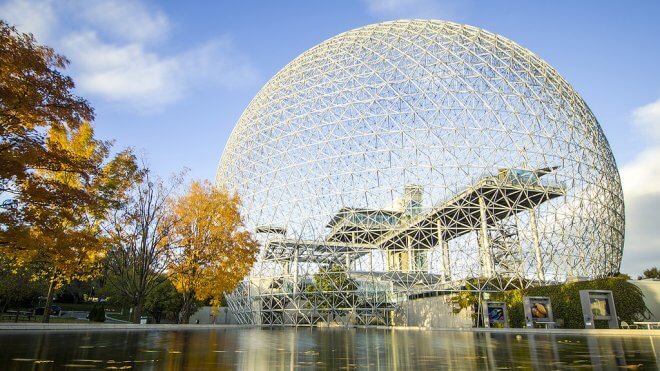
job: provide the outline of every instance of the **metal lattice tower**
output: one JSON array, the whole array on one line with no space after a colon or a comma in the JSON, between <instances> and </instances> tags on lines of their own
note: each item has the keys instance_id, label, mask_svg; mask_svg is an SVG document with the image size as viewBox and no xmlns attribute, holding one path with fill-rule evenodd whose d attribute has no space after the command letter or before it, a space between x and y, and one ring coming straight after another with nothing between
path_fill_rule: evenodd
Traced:
<instances>
[{"instance_id":1,"label":"metal lattice tower","mask_svg":"<svg viewBox=\"0 0 660 371\"><path fill-rule=\"evenodd\" d=\"M251 274L227 299L241 322L267 324L315 324L331 321L388 324L388 315L399 303L432 293L471 290L501 290L557 282L572 276L598 277L619 271L624 237L624 206L619 176L611 150L597 120L580 96L552 67L531 52L505 38L471 26L439 21L412 20L375 24L340 34L305 52L277 73L259 92L241 116L225 148L217 174L217 184L240 194L247 227L257 234L262 244L261 255Z\"/></svg>"}]
</instances>

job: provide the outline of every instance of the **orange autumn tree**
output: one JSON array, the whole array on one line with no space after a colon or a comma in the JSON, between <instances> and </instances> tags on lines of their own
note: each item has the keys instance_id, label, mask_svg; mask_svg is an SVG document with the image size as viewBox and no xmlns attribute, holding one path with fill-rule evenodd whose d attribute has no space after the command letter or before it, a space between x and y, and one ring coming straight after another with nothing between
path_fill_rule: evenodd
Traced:
<instances>
[{"instance_id":1,"label":"orange autumn tree","mask_svg":"<svg viewBox=\"0 0 660 371\"><path fill-rule=\"evenodd\" d=\"M30 192L23 192L19 198L25 204L23 211L29 221L25 243L11 255L23 258L36 268L35 279L45 278L50 285L46 299L46 308L48 308L55 289L75 279L83 281L90 279L98 274L97 270L109 247L101 227L108 210L112 209L126 190L131 179L140 176L133 153L129 150L121 152L107 162L111 143L95 139L91 123L85 122L75 129L51 128L46 141L49 149L66 153L72 158L87 162L86 172L73 171L65 166L55 170L39 169L34 180L49 184L59 184L68 188L68 193L60 192L54 195L47 192L41 195ZM44 311L44 322L48 321L49 311Z\"/></svg>"},{"instance_id":2,"label":"orange autumn tree","mask_svg":"<svg viewBox=\"0 0 660 371\"><path fill-rule=\"evenodd\" d=\"M45 134L52 128L63 130L75 130L84 122L94 120L94 110L84 99L74 95L74 84L72 79L61 72L69 63L65 57L56 53L52 48L38 44L32 35L18 32L15 28L0 20L0 194L4 200L13 198L25 191L40 191L40 183L30 184L34 177L36 170L45 169L56 171L66 166L71 171L86 172L87 164L69 156L69 154L47 146ZM67 192L66 187L56 191Z\"/></svg>"},{"instance_id":3,"label":"orange autumn tree","mask_svg":"<svg viewBox=\"0 0 660 371\"><path fill-rule=\"evenodd\" d=\"M174 200L172 206L175 217L175 233L177 237L176 248L169 267L172 282L183 297L183 307L179 316L179 323L187 323L195 307L196 300L210 300L214 306L218 306L224 292L231 291L248 273L256 259L260 247L251 234L243 228L243 221L239 211L240 201L238 196L216 188L208 181L197 181L192 183L187 193Z\"/></svg>"},{"instance_id":4,"label":"orange autumn tree","mask_svg":"<svg viewBox=\"0 0 660 371\"><path fill-rule=\"evenodd\" d=\"M15 28L0 20L0 200L0 252L5 256L30 248L29 227L36 222L29 217L42 217L34 210L53 208L64 202L78 200L85 203L84 195L64 183L42 178L39 173L45 171L63 171L85 175L98 170L84 158L74 157L59 148L47 145L47 135L50 130L70 131L78 129L82 123L93 119L95 113L87 101L73 94L74 84L71 78L61 73L68 63L66 58L58 54L51 48L38 44L32 35L18 32ZM25 260L18 256L10 261L21 263Z\"/></svg>"},{"instance_id":5,"label":"orange autumn tree","mask_svg":"<svg viewBox=\"0 0 660 371\"><path fill-rule=\"evenodd\" d=\"M93 109L86 100L75 95L73 80L62 73L69 61L47 46L39 45L32 35L18 32L15 28L0 20L0 252L2 269L10 271L25 268L35 273L34 281L45 278L49 283L48 304L58 283L62 283L75 278L86 278L90 271L82 268L95 266L104 253L105 248L98 229L99 220L107 209L113 207L126 179L131 177L135 170L133 154L129 151L120 152L113 160L108 161L110 143L94 139L90 123L94 117ZM48 321L49 311L44 311L44 322Z\"/></svg>"}]
</instances>

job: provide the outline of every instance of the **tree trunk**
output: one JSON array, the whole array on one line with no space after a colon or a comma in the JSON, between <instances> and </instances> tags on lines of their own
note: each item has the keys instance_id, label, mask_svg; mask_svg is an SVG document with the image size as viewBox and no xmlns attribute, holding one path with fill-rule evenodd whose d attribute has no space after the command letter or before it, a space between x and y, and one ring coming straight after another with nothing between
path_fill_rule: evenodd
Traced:
<instances>
[{"instance_id":1,"label":"tree trunk","mask_svg":"<svg viewBox=\"0 0 660 371\"><path fill-rule=\"evenodd\" d=\"M17 323L19 318L20 305L20 301L17 301L18 305L17 304L17 309L15 317L14 322ZM11 304L11 300L9 303Z\"/></svg>"},{"instance_id":2,"label":"tree trunk","mask_svg":"<svg viewBox=\"0 0 660 371\"><path fill-rule=\"evenodd\" d=\"M183 294L183 304L178 317L178 324L188 324L192 313L192 307L194 300L194 293Z\"/></svg>"},{"instance_id":3,"label":"tree trunk","mask_svg":"<svg viewBox=\"0 0 660 371\"><path fill-rule=\"evenodd\" d=\"M131 321L134 323L139 324L140 322L141 317L143 308L144 300L145 299L138 299L137 303L136 304L133 308L132 317Z\"/></svg>"},{"instance_id":4,"label":"tree trunk","mask_svg":"<svg viewBox=\"0 0 660 371\"><path fill-rule=\"evenodd\" d=\"M50 308L54 289L55 281L55 273L51 278L50 282L47 296L42 319L42 323L47 323L49 322L50 312Z\"/></svg>"},{"instance_id":5,"label":"tree trunk","mask_svg":"<svg viewBox=\"0 0 660 371\"><path fill-rule=\"evenodd\" d=\"M162 313L159 311L154 311L156 312L152 313L153 318L156 324L160 324L161 322Z\"/></svg>"}]
</instances>

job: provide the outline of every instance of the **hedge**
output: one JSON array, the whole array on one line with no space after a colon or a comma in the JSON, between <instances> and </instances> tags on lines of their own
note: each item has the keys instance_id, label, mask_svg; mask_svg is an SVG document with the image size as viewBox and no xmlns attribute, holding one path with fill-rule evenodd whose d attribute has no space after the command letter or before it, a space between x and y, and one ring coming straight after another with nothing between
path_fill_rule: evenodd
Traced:
<instances>
[{"instance_id":1,"label":"hedge","mask_svg":"<svg viewBox=\"0 0 660 371\"><path fill-rule=\"evenodd\" d=\"M490 301L499 301L506 302L509 316L509 326L520 328L525 326L522 296L542 296L549 297L551 301L555 322L562 323L561 328L584 328L579 292L581 290L608 290L612 291L616 310L619 321L633 322L648 319L651 314L644 301L644 295L638 287L627 281L625 277L610 277L595 280L544 286L539 286L490 294ZM455 302L464 308L475 303L478 299L478 293L472 293L465 295L465 293ZM600 327L607 326L603 321L597 321L595 326Z\"/></svg>"}]
</instances>

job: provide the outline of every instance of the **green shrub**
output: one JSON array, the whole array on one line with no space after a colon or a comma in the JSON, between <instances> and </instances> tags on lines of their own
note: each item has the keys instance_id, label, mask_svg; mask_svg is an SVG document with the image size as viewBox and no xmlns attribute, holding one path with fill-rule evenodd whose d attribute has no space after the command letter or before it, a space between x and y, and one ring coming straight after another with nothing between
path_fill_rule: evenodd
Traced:
<instances>
[{"instance_id":1,"label":"green shrub","mask_svg":"<svg viewBox=\"0 0 660 371\"><path fill-rule=\"evenodd\" d=\"M579 290L608 290L612 291L617 314L620 321L632 322L642 320L649 317L650 312L644 302L644 296L639 288L622 277L609 277L595 280L546 286L533 287L526 289L519 289L491 295L491 300L504 301L508 304L509 321L510 327L524 327L524 312L522 300L523 296L545 296L550 298L555 321L559 319L563 320L563 328L584 328L581 304L579 294Z\"/></svg>"},{"instance_id":2,"label":"green shrub","mask_svg":"<svg viewBox=\"0 0 660 371\"><path fill-rule=\"evenodd\" d=\"M490 301L501 301L507 303L509 322L510 327L521 328L525 326L523 300L523 296L544 296L550 298L552 306L555 322L563 322L562 328L584 328L582 310L579 293L580 290L608 290L612 291L615 307L619 321L633 322L647 319L651 313L644 301L644 295L638 287L627 281L626 277L620 276L618 277L609 277L595 280L544 286L539 286L496 293L491 293ZM478 292L465 292L454 295L453 300L455 312L471 307L478 302ZM601 327L606 324L598 320L595 327Z\"/></svg>"},{"instance_id":3,"label":"green shrub","mask_svg":"<svg viewBox=\"0 0 660 371\"><path fill-rule=\"evenodd\" d=\"M106 319L105 314L105 304L103 303L95 303L89 313L89 320L93 322L105 322Z\"/></svg>"}]
</instances>

